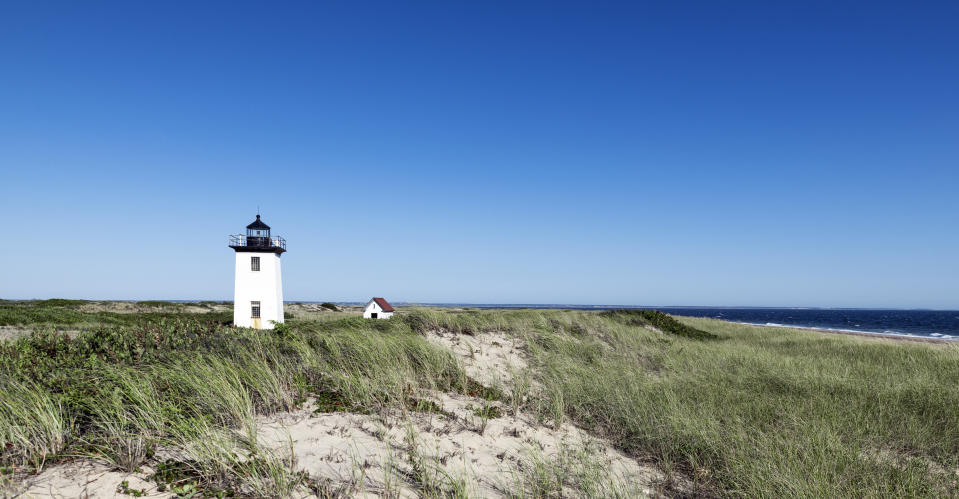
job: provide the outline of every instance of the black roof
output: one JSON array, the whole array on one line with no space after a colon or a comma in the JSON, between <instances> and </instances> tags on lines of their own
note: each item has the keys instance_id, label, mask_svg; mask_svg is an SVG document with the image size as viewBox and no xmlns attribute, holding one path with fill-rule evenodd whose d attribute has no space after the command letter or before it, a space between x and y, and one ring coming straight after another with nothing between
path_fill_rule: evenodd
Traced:
<instances>
[{"instance_id":1,"label":"black roof","mask_svg":"<svg viewBox=\"0 0 959 499\"><path fill-rule=\"evenodd\" d=\"M253 229L268 230L271 228L260 220L260 214L256 214L256 220L250 224L245 228L249 229Z\"/></svg>"}]
</instances>

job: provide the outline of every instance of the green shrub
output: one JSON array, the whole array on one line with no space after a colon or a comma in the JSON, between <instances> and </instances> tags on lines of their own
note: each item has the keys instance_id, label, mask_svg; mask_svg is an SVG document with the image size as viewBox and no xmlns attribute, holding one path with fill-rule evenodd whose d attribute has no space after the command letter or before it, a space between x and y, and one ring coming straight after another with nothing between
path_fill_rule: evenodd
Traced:
<instances>
[{"instance_id":1,"label":"green shrub","mask_svg":"<svg viewBox=\"0 0 959 499\"><path fill-rule=\"evenodd\" d=\"M232 315L230 311L213 312L213 311L197 314L179 312L175 307L159 306L157 310L149 312L127 313L99 311L95 312L82 311L71 306L46 304L51 300L43 301L13 301L0 303L0 325L27 326L50 325L80 327L88 329L103 326L135 325L150 322L189 318L221 322L232 321Z\"/></svg>"},{"instance_id":2,"label":"green shrub","mask_svg":"<svg viewBox=\"0 0 959 499\"><path fill-rule=\"evenodd\" d=\"M678 321L671 316L662 312L654 310L618 309L617 310L605 311L601 313L601 315L615 319L631 325L643 326L650 325L663 332L693 339L703 340L708 339L718 339L717 335L688 326Z\"/></svg>"},{"instance_id":3,"label":"green shrub","mask_svg":"<svg viewBox=\"0 0 959 499\"><path fill-rule=\"evenodd\" d=\"M181 307L184 305L168 301L156 300L137 301L136 303L137 306L142 307L163 308L167 309Z\"/></svg>"},{"instance_id":4,"label":"green shrub","mask_svg":"<svg viewBox=\"0 0 959 499\"><path fill-rule=\"evenodd\" d=\"M36 307L60 307L75 308L87 303L85 300L54 298L52 299L42 300L33 302L32 305Z\"/></svg>"}]
</instances>

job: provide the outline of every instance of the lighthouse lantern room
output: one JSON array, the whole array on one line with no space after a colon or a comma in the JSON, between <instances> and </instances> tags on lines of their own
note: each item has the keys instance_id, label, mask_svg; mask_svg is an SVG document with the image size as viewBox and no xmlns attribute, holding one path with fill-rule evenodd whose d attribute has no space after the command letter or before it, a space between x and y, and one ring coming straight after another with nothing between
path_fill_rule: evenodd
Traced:
<instances>
[{"instance_id":1,"label":"lighthouse lantern room","mask_svg":"<svg viewBox=\"0 0 959 499\"><path fill-rule=\"evenodd\" d=\"M271 236L270 227L262 222L258 213L255 221L247 226L245 234L230 235L228 246L234 250L236 256L234 306L234 325L240 327L250 327L260 329L272 329L276 323L284 323L284 317L280 257L286 250L286 240L277 236Z\"/></svg>"}]
</instances>

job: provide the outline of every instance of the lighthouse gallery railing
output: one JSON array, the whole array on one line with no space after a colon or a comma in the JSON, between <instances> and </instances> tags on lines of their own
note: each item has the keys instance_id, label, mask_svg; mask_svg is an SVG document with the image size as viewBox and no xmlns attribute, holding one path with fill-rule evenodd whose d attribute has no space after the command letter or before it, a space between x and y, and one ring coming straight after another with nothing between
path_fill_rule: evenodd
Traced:
<instances>
[{"instance_id":1,"label":"lighthouse gallery railing","mask_svg":"<svg viewBox=\"0 0 959 499\"><path fill-rule=\"evenodd\" d=\"M275 248L280 248L286 251L286 242L284 238L278 236L272 237L266 237L248 236L239 234L229 236L229 246Z\"/></svg>"}]
</instances>

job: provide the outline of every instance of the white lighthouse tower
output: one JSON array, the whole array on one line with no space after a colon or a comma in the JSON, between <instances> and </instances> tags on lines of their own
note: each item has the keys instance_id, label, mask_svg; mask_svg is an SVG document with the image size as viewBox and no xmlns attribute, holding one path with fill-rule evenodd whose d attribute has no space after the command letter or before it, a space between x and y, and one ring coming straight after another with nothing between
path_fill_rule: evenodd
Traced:
<instances>
[{"instance_id":1,"label":"white lighthouse tower","mask_svg":"<svg viewBox=\"0 0 959 499\"><path fill-rule=\"evenodd\" d=\"M255 221L247 226L245 235L230 235L229 247L235 250L236 257L234 307L234 325L238 327L250 327L260 329L272 329L275 323L284 323L284 318L281 273L281 256L286 250L286 241L280 237L271 236L270 227L260 220L258 213Z\"/></svg>"}]
</instances>

